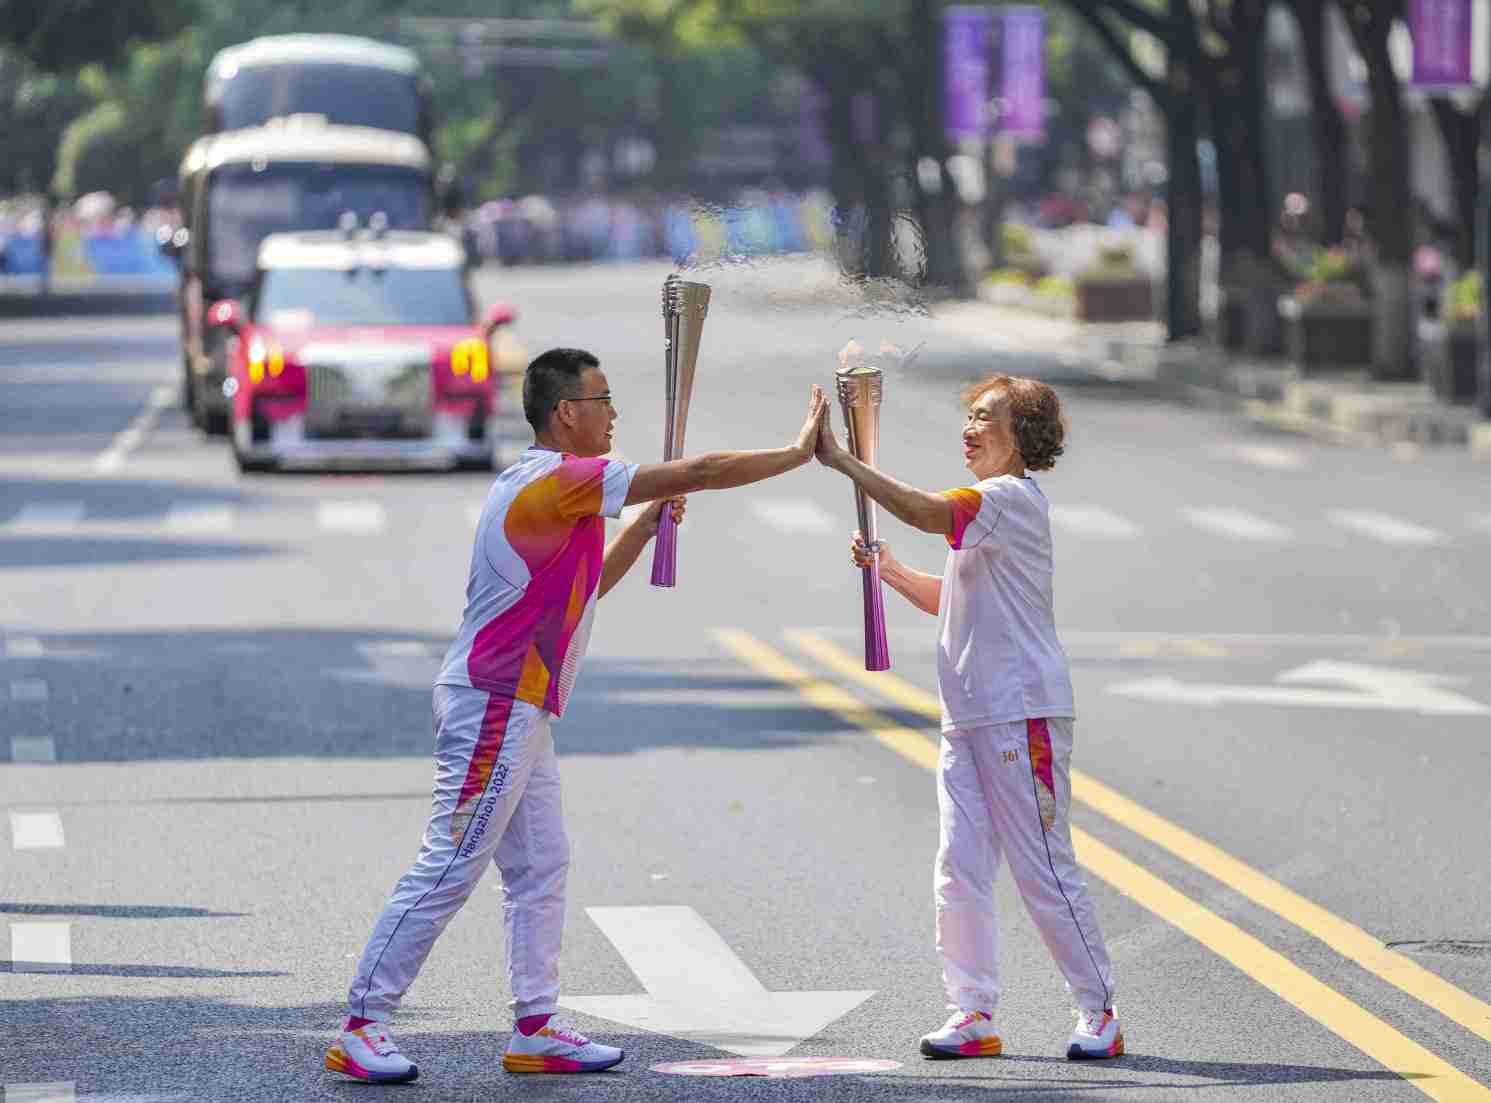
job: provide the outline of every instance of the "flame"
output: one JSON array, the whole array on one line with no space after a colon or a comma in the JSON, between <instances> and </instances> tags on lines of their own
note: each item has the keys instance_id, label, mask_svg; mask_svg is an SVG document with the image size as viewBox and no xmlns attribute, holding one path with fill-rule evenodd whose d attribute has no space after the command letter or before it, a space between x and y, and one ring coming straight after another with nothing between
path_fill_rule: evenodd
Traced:
<instances>
[{"instance_id":1,"label":"flame","mask_svg":"<svg viewBox=\"0 0 1491 1103\"><path fill-rule=\"evenodd\" d=\"M857 340L851 338L838 353L838 359L842 368L847 369L853 364L863 363L864 350Z\"/></svg>"}]
</instances>

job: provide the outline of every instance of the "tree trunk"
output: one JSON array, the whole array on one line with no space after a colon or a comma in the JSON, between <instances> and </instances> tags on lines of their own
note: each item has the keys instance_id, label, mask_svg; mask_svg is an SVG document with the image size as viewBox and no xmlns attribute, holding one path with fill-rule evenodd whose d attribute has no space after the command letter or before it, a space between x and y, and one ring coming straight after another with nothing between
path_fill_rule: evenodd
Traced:
<instances>
[{"instance_id":1,"label":"tree trunk","mask_svg":"<svg viewBox=\"0 0 1491 1103\"><path fill-rule=\"evenodd\" d=\"M1188 67L1172 58L1169 76L1172 94L1166 110L1169 179L1167 197L1167 290L1166 299L1168 339L1174 341L1197 336L1201 331L1200 302L1200 260L1202 237L1202 186L1197 149L1199 118Z\"/></svg>"},{"instance_id":2,"label":"tree trunk","mask_svg":"<svg viewBox=\"0 0 1491 1103\"><path fill-rule=\"evenodd\" d=\"M1431 102L1436 123L1444 143L1451 174L1457 224L1455 250L1456 263L1462 271L1469 271L1475 264L1475 223L1479 185L1478 147L1480 142L1482 103L1478 102L1470 113L1462 112L1446 98L1436 97Z\"/></svg>"},{"instance_id":3,"label":"tree trunk","mask_svg":"<svg viewBox=\"0 0 1491 1103\"><path fill-rule=\"evenodd\" d=\"M926 60L910 73L905 83L912 101L908 115L914 145L908 159L913 165L925 156L937 161L942 185L935 195L924 195L918 182L919 207L925 212L922 225L926 254L926 283L966 296L972 292L959 232L958 207L961 201L946 166L950 151L945 135L943 115L943 46L941 4L928 0L913 0L908 14L912 47L901 61L905 64L913 57Z\"/></svg>"},{"instance_id":4,"label":"tree trunk","mask_svg":"<svg viewBox=\"0 0 1491 1103\"><path fill-rule=\"evenodd\" d=\"M1397 78L1393 71L1387 45L1389 31L1401 5L1393 0L1382 0L1375 4L1352 3L1346 11L1350 33L1366 65L1371 96L1369 124L1369 181L1371 204L1368 225L1375 252L1373 287L1375 302L1373 376L1380 379L1412 378L1416 373L1411 274L1412 242L1412 197L1407 170L1411 156Z\"/></svg>"},{"instance_id":5,"label":"tree trunk","mask_svg":"<svg viewBox=\"0 0 1491 1103\"><path fill-rule=\"evenodd\" d=\"M1301 34L1302 48L1311 99L1311 115L1314 138L1314 161L1319 193L1318 197L1323 239L1326 244L1337 244L1345 238L1347 169L1347 134L1344 119L1332 93L1329 60L1325 39L1326 0L1294 0L1291 5Z\"/></svg>"}]
</instances>

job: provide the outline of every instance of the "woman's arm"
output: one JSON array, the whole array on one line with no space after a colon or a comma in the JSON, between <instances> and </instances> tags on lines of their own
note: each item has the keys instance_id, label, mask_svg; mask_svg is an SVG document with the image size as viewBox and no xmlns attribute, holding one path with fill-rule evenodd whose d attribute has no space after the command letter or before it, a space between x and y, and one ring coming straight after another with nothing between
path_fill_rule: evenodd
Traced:
<instances>
[{"instance_id":1,"label":"woman's arm","mask_svg":"<svg viewBox=\"0 0 1491 1103\"><path fill-rule=\"evenodd\" d=\"M881 540L879 552L880 578L904 597L914 606L924 612L934 616L939 614L942 579L938 576L929 574L907 567L890 555L888 544ZM867 567L874 558L862 541L860 534L856 531L852 547L853 564L861 568Z\"/></svg>"},{"instance_id":2,"label":"woman's arm","mask_svg":"<svg viewBox=\"0 0 1491 1103\"><path fill-rule=\"evenodd\" d=\"M821 463L844 474L876 501L905 523L924 532L947 535L953 531L954 516L951 504L943 496L908 485L886 475L860 461L839 444L833 432L830 419L825 416L818 438L815 454Z\"/></svg>"}]
</instances>

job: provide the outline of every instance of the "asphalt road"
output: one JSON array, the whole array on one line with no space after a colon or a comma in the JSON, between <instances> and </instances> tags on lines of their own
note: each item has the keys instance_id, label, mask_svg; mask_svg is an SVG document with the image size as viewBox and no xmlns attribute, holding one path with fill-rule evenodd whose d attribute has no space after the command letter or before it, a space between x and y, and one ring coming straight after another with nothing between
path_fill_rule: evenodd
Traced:
<instances>
[{"instance_id":1,"label":"asphalt road","mask_svg":"<svg viewBox=\"0 0 1491 1103\"><path fill-rule=\"evenodd\" d=\"M1491 757L1491 493L1462 453L1412 458L1276 436L1023 355L999 338L955 338L911 306L816 294L790 265L703 272L715 289L687 434L690 451L785 444L846 339L916 351L888 373L881 465L903 479L937 489L961 484L958 384L992 368L1050 377L1068 404L1069 452L1042 483L1056 511L1058 625L1073 661L1079 712L1074 826L1116 972L1129 1057L1092 1066L1065 1062L1068 996L1006 876L997 891L1004 924L1003 1060L927 1064L914 1043L945 1016L932 943L934 623L887 592L893 672L862 672L859 582L846 560L854 506L848 484L814 465L740 492L694 495L681 539L677 590L650 588L647 557L600 608L588 663L558 736L574 852L563 970L566 997L637 996L667 979L602 928L684 917L713 931L739 965L680 951L674 972L692 979L701 1025L733 1021L725 971L746 969L770 993L871 993L803 1037L777 1024L788 1055L890 1060L899 1068L801 1081L667 1077L652 1064L728 1057L718 1046L583 1013L582 1027L629 1050L627 1062L603 1077L513 1079L495 1063L508 1026L495 872L447 930L399 1017L396 1034L424 1071L409 1097L967 1099L998 1089L1029 1100L1491 1100L1491 864L1484 859ZM0 797L10 834L0 839L0 1080L8 1099L351 1099L367 1092L320 1071L354 961L377 909L416 849L429 802L430 680L459 618L474 515L490 476L238 476L225 446L196 434L173 404L178 359L170 317L0 321ZM578 344L599 352L619 400L618 452L654 460L662 437L660 266L484 272L479 290L515 303L526 349ZM884 518L883 535L909 563L938 569L938 544Z\"/></svg>"}]
</instances>

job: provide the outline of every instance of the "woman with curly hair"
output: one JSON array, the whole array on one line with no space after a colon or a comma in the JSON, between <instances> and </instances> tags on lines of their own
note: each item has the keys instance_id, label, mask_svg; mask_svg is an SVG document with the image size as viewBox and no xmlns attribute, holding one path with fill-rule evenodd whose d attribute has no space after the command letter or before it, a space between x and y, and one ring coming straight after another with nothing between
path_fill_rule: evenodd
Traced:
<instances>
[{"instance_id":1,"label":"woman with curly hair","mask_svg":"<svg viewBox=\"0 0 1491 1103\"><path fill-rule=\"evenodd\" d=\"M1008 862L1019 892L1077 1003L1078 1019L1065 1054L1072 1060L1122 1055L1123 1039L1114 1007L1110 961L1072 848L1069 771L1075 713L1068 665L1053 624L1052 547L1047 499L1027 472L1049 470L1063 451L1064 427L1058 397L1048 385L1035 380L996 374L964 391L968 414L962 430L963 460L978 482L937 494L906 485L862 463L840 445L826 422L815 453L821 463L844 474L897 517L921 531L945 535L951 550L941 577L911 569L893 558L884 542L869 548L855 532L851 560L862 569L878 555L881 578L916 607L939 619L938 678L943 711L938 780L940 843L934 870L938 947L951 1014L945 1025L921 1038L920 1051L931 1058L996 1056L1002 1049L993 1019L1000 994L994 880L1002 858Z\"/></svg>"}]
</instances>

